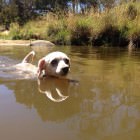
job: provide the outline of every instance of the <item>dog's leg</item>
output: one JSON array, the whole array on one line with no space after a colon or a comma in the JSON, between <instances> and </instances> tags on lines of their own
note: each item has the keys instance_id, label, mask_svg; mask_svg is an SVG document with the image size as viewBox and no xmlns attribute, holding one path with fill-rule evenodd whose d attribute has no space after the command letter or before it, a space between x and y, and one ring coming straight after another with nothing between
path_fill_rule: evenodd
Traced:
<instances>
[{"instance_id":1,"label":"dog's leg","mask_svg":"<svg viewBox=\"0 0 140 140\"><path fill-rule=\"evenodd\" d=\"M32 52L28 53L22 61L22 63L32 63L35 55L35 52L34 51L30 51Z\"/></svg>"}]
</instances>

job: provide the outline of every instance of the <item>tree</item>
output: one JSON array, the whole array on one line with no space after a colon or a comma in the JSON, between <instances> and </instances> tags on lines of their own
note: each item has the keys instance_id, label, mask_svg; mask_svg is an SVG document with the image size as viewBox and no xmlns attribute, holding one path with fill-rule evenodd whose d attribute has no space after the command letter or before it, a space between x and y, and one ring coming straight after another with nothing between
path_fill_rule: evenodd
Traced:
<instances>
[{"instance_id":1,"label":"tree","mask_svg":"<svg viewBox=\"0 0 140 140\"><path fill-rule=\"evenodd\" d=\"M0 8L1 6L0 13L0 24L6 25L5 26L5 28L8 29L12 21L13 22L18 22L20 26L21 25L22 25L35 16L33 9L34 4L34 0L8 0L10 1L6 0L1 0L0 3Z\"/></svg>"},{"instance_id":2,"label":"tree","mask_svg":"<svg viewBox=\"0 0 140 140\"><path fill-rule=\"evenodd\" d=\"M36 17L37 13L36 11L39 10L44 10L47 12L51 11L52 12L59 14L60 14L60 11L65 13L71 9L72 9L73 13L81 13L81 10L84 15L84 13L89 11L89 9L93 8L96 13L97 10L101 10L104 8L110 9L111 8L118 2L119 4L119 1L115 0L0 0L0 24L6 25L4 26L7 28L9 28L11 22L18 22L20 26L21 25L24 25L27 21ZM120 0L120 3L124 1L136 1L134 0Z\"/></svg>"},{"instance_id":3,"label":"tree","mask_svg":"<svg viewBox=\"0 0 140 140\"><path fill-rule=\"evenodd\" d=\"M17 15L16 19L19 24L22 25L28 21L29 20L33 18L35 14L34 13L33 9L35 2L34 4L34 0L13 0L13 4L16 6L17 10Z\"/></svg>"},{"instance_id":4,"label":"tree","mask_svg":"<svg viewBox=\"0 0 140 140\"><path fill-rule=\"evenodd\" d=\"M9 29L10 23L15 21L15 17L17 17L17 10L15 5L9 5L5 3L4 2L1 6L0 17L0 24L5 25L5 28L8 29Z\"/></svg>"}]
</instances>

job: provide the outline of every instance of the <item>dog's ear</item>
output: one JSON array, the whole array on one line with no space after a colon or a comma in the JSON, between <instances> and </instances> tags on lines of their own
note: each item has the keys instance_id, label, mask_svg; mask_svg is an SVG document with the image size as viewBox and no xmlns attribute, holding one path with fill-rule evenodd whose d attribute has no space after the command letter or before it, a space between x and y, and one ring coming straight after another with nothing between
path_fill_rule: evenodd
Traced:
<instances>
[{"instance_id":1,"label":"dog's ear","mask_svg":"<svg viewBox=\"0 0 140 140\"><path fill-rule=\"evenodd\" d=\"M38 65L38 69L37 74L38 72L38 77L39 79L41 75L43 70L45 70L45 64L46 66L45 61L45 59L43 58L39 60Z\"/></svg>"}]
</instances>

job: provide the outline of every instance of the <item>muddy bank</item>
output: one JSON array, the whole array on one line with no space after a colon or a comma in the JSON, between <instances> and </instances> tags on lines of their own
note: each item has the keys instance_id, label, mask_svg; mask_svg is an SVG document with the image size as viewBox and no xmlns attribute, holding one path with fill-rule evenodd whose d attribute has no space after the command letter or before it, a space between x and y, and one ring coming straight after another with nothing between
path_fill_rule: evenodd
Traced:
<instances>
[{"instance_id":1,"label":"muddy bank","mask_svg":"<svg viewBox=\"0 0 140 140\"><path fill-rule=\"evenodd\" d=\"M31 41L29 40L0 40L0 46L30 46Z\"/></svg>"},{"instance_id":2,"label":"muddy bank","mask_svg":"<svg viewBox=\"0 0 140 140\"><path fill-rule=\"evenodd\" d=\"M40 46L47 47L51 47L56 46L54 44L49 41L43 40L37 40L33 41L29 40L0 40L0 46Z\"/></svg>"}]
</instances>

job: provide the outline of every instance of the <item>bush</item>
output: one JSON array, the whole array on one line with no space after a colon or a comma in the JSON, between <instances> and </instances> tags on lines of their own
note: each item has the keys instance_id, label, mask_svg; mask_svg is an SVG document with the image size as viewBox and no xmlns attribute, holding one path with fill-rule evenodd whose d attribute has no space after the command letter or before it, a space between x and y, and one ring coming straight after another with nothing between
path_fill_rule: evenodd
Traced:
<instances>
[{"instance_id":1,"label":"bush","mask_svg":"<svg viewBox=\"0 0 140 140\"><path fill-rule=\"evenodd\" d=\"M22 37L20 33L20 26L16 23L12 23L10 26L10 38L14 40L22 39Z\"/></svg>"},{"instance_id":2,"label":"bush","mask_svg":"<svg viewBox=\"0 0 140 140\"><path fill-rule=\"evenodd\" d=\"M63 20L64 19L60 20L57 22L52 23L54 24L50 23L47 28L48 29L47 31L47 35L50 40L55 43L60 44L70 44L70 32L69 32L65 21Z\"/></svg>"},{"instance_id":3,"label":"bush","mask_svg":"<svg viewBox=\"0 0 140 140\"><path fill-rule=\"evenodd\" d=\"M92 21L86 17L80 17L76 18L76 19L74 27L71 28L71 40L72 44L79 45L84 45L89 44L91 43L92 29Z\"/></svg>"},{"instance_id":4,"label":"bush","mask_svg":"<svg viewBox=\"0 0 140 140\"><path fill-rule=\"evenodd\" d=\"M129 40L133 40L136 42L140 40L140 17L139 19L140 11L140 4L138 3L130 3L126 4L120 5L108 10L104 11L101 13L89 12L88 14L84 15L79 14L77 15L71 14L71 13L66 16L60 16L48 13L47 16L44 16L38 19L31 21L27 23L23 26L19 26L17 23L11 24L10 33L10 37L13 39L44 39L49 40L57 44L61 44L84 45L102 45L107 43L116 46L120 45L124 46L128 45Z\"/></svg>"},{"instance_id":5,"label":"bush","mask_svg":"<svg viewBox=\"0 0 140 140\"><path fill-rule=\"evenodd\" d=\"M129 19L130 20L134 20L136 17L138 12L135 5L134 4L130 4L130 6L129 4L126 12L127 16Z\"/></svg>"}]
</instances>

